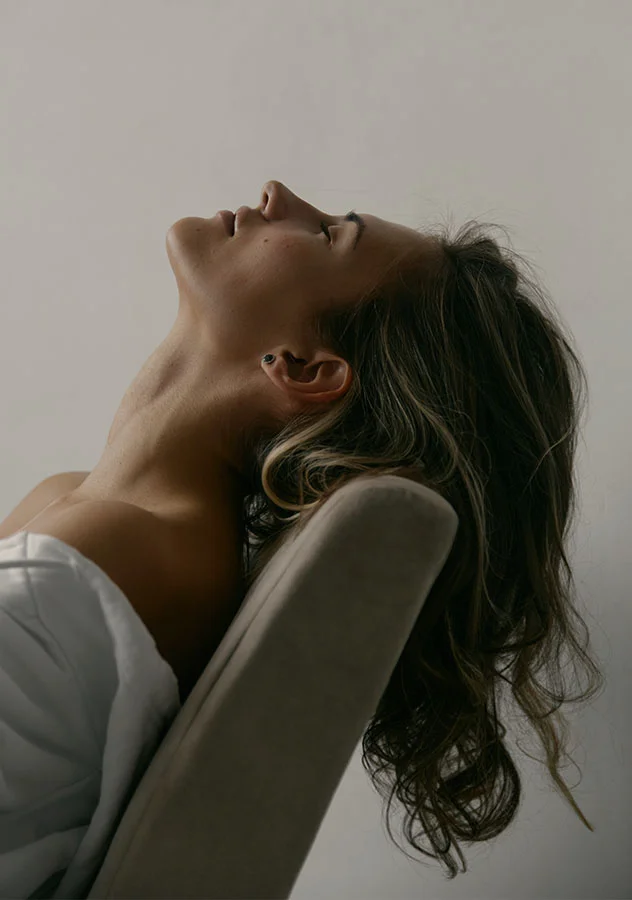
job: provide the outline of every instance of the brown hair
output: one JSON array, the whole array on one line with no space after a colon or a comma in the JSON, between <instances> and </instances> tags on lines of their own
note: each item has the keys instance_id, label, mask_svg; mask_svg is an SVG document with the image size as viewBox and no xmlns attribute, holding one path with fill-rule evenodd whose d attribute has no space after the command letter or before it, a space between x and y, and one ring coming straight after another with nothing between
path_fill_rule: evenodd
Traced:
<instances>
[{"instance_id":1,"label":"brown hair","mask_svg":"<svg viewBox=\"0 0 632 900\"><path fill-rule=\"evenodd\" d=\"M590 656L588 630L578 610L573 577L565 549L576 504L574 459L587 380L579 357L546 292L522 271L516 253L500 246L473 220L451 237L449 225L429 231L437 253L397 259L380 284L351 306L333 307L312 322L321 345L349 361L355 377L347 394L324 412L299 414L274 434L260 435L251 447L251 492L245 501L245 564L248 588L283 542L302 528L332 492L359 475L397 473L415 477L448 500L460 518L456 539L362 739L362 763L390 807L395 795L406 810L405 834L413 848L445 864L448 879L459 873L451 848L468 869L458 841L482 843L502 833L516 817L521 796L520 774L509 752L496 704L505 684L540 739L551 778L586 827L593 831L559 773L569 734L560 705L592 699L603 687L603 674ZM569 693L578 683L578 665L589 676L586 690ZM573 664L573 675L565 681L561 656L565 649ZM434 854L414 841L425 833Z\"/></svg>"}]
</instances>

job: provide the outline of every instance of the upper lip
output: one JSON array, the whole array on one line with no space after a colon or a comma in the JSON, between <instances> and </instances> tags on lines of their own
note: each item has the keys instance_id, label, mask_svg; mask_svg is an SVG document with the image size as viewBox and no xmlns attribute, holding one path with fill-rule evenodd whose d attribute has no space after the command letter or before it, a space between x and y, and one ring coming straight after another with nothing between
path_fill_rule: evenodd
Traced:
<instances>
[{"instance_id":1,"label":"upper lip","mask_svg":"<svg viewBox=\"0 0 632 900\"><path fill-rule=\"evenodd\" d=\"M246 206L241 206L236 212L235 216L233 229L233 233L235 233L241 225L247 215L250 211L250 208Z\"/></svg>"},{"instance_id":2,"label":"upper lip","mask_svg":"<svg viewBox=\"0 0 632 900\"><path fill-rule=\"evenodd\" d=\"M242 226L246 218L253 210L246 206L242 206L234 213L229 210L221 210L221 216L230 234L234 236L238 228Z\"/></svg>"}]
</instances>

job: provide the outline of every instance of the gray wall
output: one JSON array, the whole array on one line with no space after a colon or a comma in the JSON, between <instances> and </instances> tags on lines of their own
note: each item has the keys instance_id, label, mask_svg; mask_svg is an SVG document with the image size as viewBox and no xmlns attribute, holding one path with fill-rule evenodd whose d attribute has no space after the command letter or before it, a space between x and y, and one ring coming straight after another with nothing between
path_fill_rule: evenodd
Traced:
<instances>
[{"instance_id":1,"label":"gray wall","mask_svg":"<svg viewBox=\"0 0 632 900\"><path fill-rule=\"evenodd\" d=\"M294 900L322 898L620 898L632 896L630 865L630 766L623 749L630 746L630 598L628 569L632 509L628 462L631 454L632 310L629 279L631 203L632 6L622 0L561 0L362 3L358 0L178 2L147 0L31 2L0 0L0 51L2 62L0 377L5 388L1 402L0 519L41 479L54 472L92 468L98 460L116 409L130 381L173 324L178 296L165 251L165 231L180 217L258 205L263 182L277 178L307 200L335 215L354 208L414 227L445 218L457 223L473 217L507 226L514 248L533 262L576 337L589 372L590 405L580 458L581 522L572 558L596 648L605 664L608 687L595 704L572 718L574 756L584 773L575 797L597 832L586 830L535 763L519 755L526 796L515 824L493 843L468 850L469 872L448 883L436 863L426 868L408 860L388 841L379 800L360 765L358 748L293 892ZM572 787L579 777L572 767L565 773Z\"/></svg>"}]
</instances>

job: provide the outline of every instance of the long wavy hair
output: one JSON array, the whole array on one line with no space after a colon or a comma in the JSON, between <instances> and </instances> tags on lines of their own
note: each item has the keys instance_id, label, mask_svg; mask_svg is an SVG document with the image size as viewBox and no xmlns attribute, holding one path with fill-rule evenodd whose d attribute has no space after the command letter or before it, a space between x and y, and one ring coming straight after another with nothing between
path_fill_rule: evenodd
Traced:
<instances>
[{"instance_id":1,"label":"long wavy hair","mask_svg":"<svg viewBox=\"0 0 632 900\"><path fill-rule=\"evenodd\" d=\"M504 739L507 732L498 715L497 696L505 683L540 739L551 780L587 828L593 831L558 771L567 753L568 725L560 705L588 701L602 690L605 678L591 656L589 631L577 608L574 580L565 547L576 506L574 459L587 385L581 361L551 301L514 251L500 246L477 221L469 221L452 238L450 226L436 226L425 233L435 249L397 258L366 296L343 308L335 304L311 322L320 344L348 361L355 375L348 393L325 411L298 414L277 431L258 434L249 447L251 461L244 510L244 570L247 590L285 540L302 528L335 490L360 475L400 474L417 479L446 498L460 518L457 534L450 554L427 599L362 739L362 764L390 808L395 795L406 811L404 832L410 844L426 856L441 860L450 880L459 873L451 847L468 870L459 842L484 842L502 833L516 817L521 797L521 778ZM569 682L563 676L562 651L574 665ZM588 676L586 690L569 693L579 683L578 668ZM414 840L425 835L434 853Z\"/></svg>"}]
</instances>

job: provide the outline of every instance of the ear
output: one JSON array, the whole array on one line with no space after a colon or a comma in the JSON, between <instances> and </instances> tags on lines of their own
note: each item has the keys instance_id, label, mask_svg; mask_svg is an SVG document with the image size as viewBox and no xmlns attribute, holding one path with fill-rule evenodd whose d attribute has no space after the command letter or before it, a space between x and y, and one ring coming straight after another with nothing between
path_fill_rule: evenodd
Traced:
<instances>
[{"instance_id":1,"label":"ear","mask_svg":"<svg viewBox=\"0 0 632 900\"><path fill-rule=\"evenodd\" d=\"M265 367L269 378L293 401L301 405L330 403L345 395L353 382L353 370L347 361L336 355L320 351L308 359L294 356L287 351L278 355L273 364Z\"/></svg>"}]
</instances>

